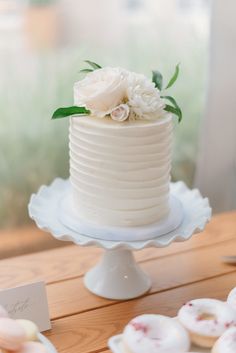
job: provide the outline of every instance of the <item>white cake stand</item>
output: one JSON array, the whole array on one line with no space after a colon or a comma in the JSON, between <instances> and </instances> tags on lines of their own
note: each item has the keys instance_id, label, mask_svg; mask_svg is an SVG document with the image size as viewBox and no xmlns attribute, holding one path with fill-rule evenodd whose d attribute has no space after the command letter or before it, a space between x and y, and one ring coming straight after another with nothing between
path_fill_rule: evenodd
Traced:
<instances>
[{"instance_id":1,"label":"white cake stand","mask_svg":"<svg viewBox=\"0 0 236 353\"><path fill-rule=\"evenodd\" d=\"M32 195L29 205L29 215L36 223L38 227L51 233L56 239L66 241L71 241L80 246L97 246L105 249L104 255L98 264L87 273L84 278L85 285L92 293L109 299L126 300L140 296L149 290L151 286L151 281L147 274L146 275L135 261L132 251L138 250L149 247L165 247L175 241L186 241L195 233L201 232L211 217L211 209L207 198L203 198L198 190L190 190L183 182L171 183L171 195L178 199L181 203L183 208L183 218L181 224L169 233L148 240L138 241L120 241L104 240L81 234L72 229L70 225L66 226L61 218L58 209L62 195L67 192L69 181L61 179L55 179L51 185L47 186L42 186L37 193Z\"/></svg>"}]
</instances>

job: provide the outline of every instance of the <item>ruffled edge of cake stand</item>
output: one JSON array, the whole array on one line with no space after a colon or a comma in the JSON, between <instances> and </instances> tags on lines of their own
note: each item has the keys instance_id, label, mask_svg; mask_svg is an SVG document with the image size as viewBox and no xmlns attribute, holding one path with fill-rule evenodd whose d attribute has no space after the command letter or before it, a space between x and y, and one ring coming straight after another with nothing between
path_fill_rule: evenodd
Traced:
<instances>
[{"instance_id":1,"label":"ruffled edge of cake stand","mask_svg":"<svg viewBox=\"0 0 236 353\"><path fill-rule=\"evenodd\" d=\"M65 227L58 219L56 214L57 210L56 205L68 184L68 180L57 178L49 185L45 185L41 186L37 193L32 195L28 207L29 215L36 223L39 228L52 234L56 239L64 241L70 241L81 246L95 246L107 249L113 249L124 248L132 250L139 250L148 247L165 247L175 241L181 242L189 239L193 234L201 232L209 221L211 217L211 209L207 198L203 198L198 189L189 189L184 182L180 181L171 184L171 192L181 200L184 208L184 218L180 226L176 229L169 233L150 240L126 242L120 241L111 241L92 238L78 233Z\"/></svg>"}]
</instances>

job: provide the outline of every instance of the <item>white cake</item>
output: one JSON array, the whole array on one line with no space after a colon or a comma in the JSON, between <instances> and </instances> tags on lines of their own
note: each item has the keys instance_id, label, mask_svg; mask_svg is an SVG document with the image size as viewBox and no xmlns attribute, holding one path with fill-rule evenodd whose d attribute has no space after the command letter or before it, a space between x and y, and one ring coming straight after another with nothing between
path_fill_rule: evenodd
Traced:
<instances>
[{"instance_id":1,"label":"white cake","mask_svg":"<svg viewBox=\"0 0 236 353\"><path fill-rule=\"evenodd\" d=\"M108 117L101 118L90 116L80 116L72 117L70 121L70 177L74 208L80 218L98 225L119 226L117 227L147 225L164 219L169 214L169 189L171 162L172 134L173 126L171 114L167 114L156 120L127 120L123 122L117 122Z\"/></svg>"},{"instance_id":2,"label":"white cake","mask_svg":"<svg viewBox=\"0 0 236 353\"><path fill-rule=\"evenodd\" d=\"M86 76L74 84L74 106L58 108L51 118L56 119L70 116L70 130L69 134L70 154L70 176L72 208L73 217L77 218L77 223L88 232L98 228L114 234L123 230L127 233L134 231L139 227L151 229L154 227L168 224L169 217L173 211L173 200L170 196L170 178L173 131L173 114L177 116L180 122L182 116L182 112L174 98L166 94L166 90L176 81L179 71L179 65L175 67L175 72L163 90L163 78L160 72L152 70L152 78L117 67L102 67L96 63L86 60L89 68L82 70Z\"/></svg>"}]
</instances>

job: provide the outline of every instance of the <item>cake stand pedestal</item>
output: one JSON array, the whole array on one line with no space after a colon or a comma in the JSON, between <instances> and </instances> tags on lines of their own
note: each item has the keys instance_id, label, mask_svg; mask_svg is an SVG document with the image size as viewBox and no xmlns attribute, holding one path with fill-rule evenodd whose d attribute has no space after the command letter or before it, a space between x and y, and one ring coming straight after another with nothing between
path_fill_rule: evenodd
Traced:
<instances>
[{"instance_id":1,"label":"cake stand pedestal","mask_svg":"<svg viewBox=\"0 0 236 353\"><path fill-rule=\"evenodd\" d=\"M112 299L131 299L140 296L148 291L151 286L151 280L142 270L137 264L131 251L126 249L106 250L100 261L96 266L86 273L84 280L85 286L92 292L97 295Z\"/></svg>"},{"instance_id":2,"label":"cake stand pedestal","mask_svg":"<svg viewBox=\"0 0 236 353\"><path fill-rule=\"evenodd\" d=\"M47 186L42 186L37 193L32 195L29 205L29 215L36 223L38 227L51 233L56 239L66 241L71 241L80 246L96 246L105 249L103 256L97 265L89 271L87 273L84 278L84 284L92 293L109 299L126 300L140 296L149 290L151 286L151 281L147 274L146 275L135 261L132 251L139 250L149 247L165 247L175 241L186 241L195 233L201 232L211 217L211 209L207 198L203 198L197 189L191 190L182 182L171 183L171 194L181 202L183 209L183 218L181 223L177 228L166 234L146 240L134 241L123 241L103 240L79 233L72 229L69 224L65 225L60 216L59 207L61 198L68 192L69 180L55 179L51 185Z\"/></svg>"}]
</instances>

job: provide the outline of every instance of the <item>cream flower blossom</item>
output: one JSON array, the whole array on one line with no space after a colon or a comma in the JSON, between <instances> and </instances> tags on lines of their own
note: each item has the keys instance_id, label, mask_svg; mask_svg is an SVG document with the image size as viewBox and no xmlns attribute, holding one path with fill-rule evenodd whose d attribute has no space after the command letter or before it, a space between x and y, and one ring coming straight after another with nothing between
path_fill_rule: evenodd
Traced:
<instances>
[{"instance_id":1,"label":"cream flower blossom","mask_svg":"<svg viewBox=\"0 0 236 353\"><path fill-rule=\"evenodd\" d=\"M86 75L84 79L75 83L74 88L74 104L80 106L84 106L91 111L92 114L98 117L103 117L111 113L112 110L122 103L126 93L127 86L126 82L127 72L120 68L112 68L108 67L106 68L98 69Z\"/></svg>"},{"instance_id":2,"label":"cream flower blossom","mask_svg":"<svg viewBox=\"0 0 236 353\"><path fill-rule=\"evenodd\" d=\"M165 109L164 111L165 105L164 100L160 96L160 92L151 81L142 74L138 74L131 72L127 78L127 98L128 104L130 108L130 120L139 119L143 119L152 120L160 118L166 114Z\"/></svg>"},{"instance_id":3,"label":"cream flower blossom","mask_svg":"<svg viewBox=\"0 0 236 353\"><path fill-rule=\"evenodd\" d=\"M108 115L114 120L119 121L123 121L127 119L132 120L140 119L153 120L160 118L166 114L164 101L160 96L160 91L155 87L154 83L143 75L132 72L119 68L108 68L97 69L90 73L88 73L84 79L75 83L74 88L74 104L78 106L83 106L90 110L92 115L102 118Z\"/></svg>"},{"instance_id":4,"label":"cream flower blossom","mask_svg":"<svg viewBox=\"0 0 236 353\"><path fill-rule=\"evenodd\" d=\"M129 116L129 106L126 104L121 104L112 110L110 115L113 120L121 122L126 120Z\"/></svg>"}]
</instances>

